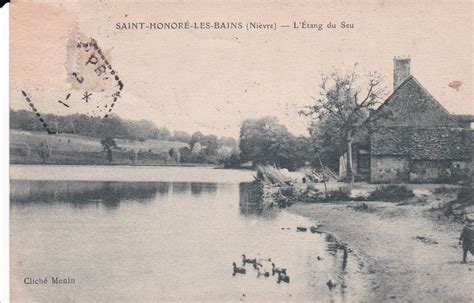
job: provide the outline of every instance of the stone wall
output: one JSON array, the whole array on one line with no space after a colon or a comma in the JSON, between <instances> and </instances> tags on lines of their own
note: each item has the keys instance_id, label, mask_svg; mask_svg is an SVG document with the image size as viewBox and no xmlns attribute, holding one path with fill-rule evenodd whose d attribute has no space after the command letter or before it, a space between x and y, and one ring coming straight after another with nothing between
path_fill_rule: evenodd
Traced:
<instances>
[{"instance_id":1,"label":"stone wall","mask_svg":"<svg viewBox=\"0 0 474 303\"><path fill-rule=\"evenodd\" d=\"M394 183L409 182L409 161L408 157L378 156L371 156L371 183Z\"/></svg>"},{"instance_id":2,"label":"stone wall","mask_svg":"<svg viewBox=\"0 0 474 303\"><path fill-rule=\"evenodd\" d=\"M470 177L469 162L467 161L428 161L416 160L412 162L410 170L410 181L416 183L454 183L468 181Z\"/></svg>"},{"instance_id":3,"label":"stone wall","mask_svg":"<svg viewBox=\"0 0 474 303\"><path fill-rule=\"evenodd\" d=\"M371 161L371 183L402 183L406 182L419 183L451 183L466 182L470 180L470 167L473 163L469 161L431 160L422 160L410 159L406 157L376 156L372 156Z\"/></svg>"}]
</instances>

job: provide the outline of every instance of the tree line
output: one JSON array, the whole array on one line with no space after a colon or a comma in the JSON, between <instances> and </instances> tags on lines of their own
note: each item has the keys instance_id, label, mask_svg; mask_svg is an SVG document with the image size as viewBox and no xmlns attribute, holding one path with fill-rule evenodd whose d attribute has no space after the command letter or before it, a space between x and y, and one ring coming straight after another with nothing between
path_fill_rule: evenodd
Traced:
<instances>
[{"instance_id":1,"label":"tree line","mask_svg":"<svg viewBox=\"0 0 474 303\"><path fill-rule=\"evenodd\" d=\"M75 114L63 116L52 114L45 114L41 116L47 123L49 128L54 132L75 134L103 139L103 138L124 139L143 141L151 139L188 143L192 148L195 142L199 142L203 145L208 146L227 146L231 148L237 148L237 141L231 137L218 137L214 135L204 135L200 132L196 132L192 134L178 130L172 131L164 127L158 127L152 122L148 120L125 120L114 114L110 115L106 118L97 117L81 114ZM19 130L30 131L44 131L43 126L33 112L25 110L20 110L16 111L10 109L10 128Z\"/></svg>"}]
</instances>

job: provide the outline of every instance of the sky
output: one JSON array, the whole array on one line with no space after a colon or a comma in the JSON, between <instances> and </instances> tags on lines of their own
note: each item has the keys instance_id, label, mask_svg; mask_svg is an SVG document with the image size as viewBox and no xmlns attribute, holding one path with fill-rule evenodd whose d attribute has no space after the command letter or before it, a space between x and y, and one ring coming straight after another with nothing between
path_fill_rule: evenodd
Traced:
<instances>
[{"instance_id":1,"label":"sky","mask_svg":"<svg viewBox=\"0 0 474 303\"><path fill-rule=\"evenodd\" d=\"M271 1L261 2L239 1L123 1L116 3L109 1L22 1L11 2L10 107L14 109L30 109L20 91L26 90L40 112L62 114L91 112L84 105L81 92L72 88L67 73L69 61L67 45L70 38L76 33L95 38L125 85L122 94L113 112L123 118L136 120L145 119L173 130L238 137L240 124L245 119L274 115L295 134L305 134L309 120L298 115L298 111L312 104L312 97L317 97L321 73L327 73L334 68L350 71L357 62L357 72L364 73L375 70L385 75L385 85L392 91L393 56L409 56L411 60L411 72L434 97L450 112L460 114L473 114L472 5L471 1L415 1L359 1L356 5L350 1ZM115 24L126 22L162 22L166 21L215 22L258 22L278 25L276 30L117 30ZM295 29L292 24L302 22L326 25L330 22L338 24L343 21L354 25L354 29ZM72 92L70 108L62 107L57 101ZM449 86L452 81L460 81L461 85L456 89ZM279 25L291 25L284 29Z\"/></svg>"}]
</instances>

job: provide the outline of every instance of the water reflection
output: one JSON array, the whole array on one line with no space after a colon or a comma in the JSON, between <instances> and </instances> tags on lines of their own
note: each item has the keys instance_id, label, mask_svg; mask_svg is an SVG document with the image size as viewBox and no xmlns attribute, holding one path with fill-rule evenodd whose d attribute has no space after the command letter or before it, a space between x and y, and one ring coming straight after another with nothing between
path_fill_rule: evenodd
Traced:
<instances>
[{"instance_id":1,"label":"water reflection","mask_svg":"<svg viewBox=\"0 0 474 303\"><path fill-rule=\"evenodd\" d=\"M199 195L204 193L208 194L217 192L218 185L217 183L201 182L172 182L171 184L173 194L186 194L190 192L193 195Z\"/></svg>"},{"instance_id":2,"label":"water reflection","mask_svg":"<svg viewBox=\"0 0 474 303\"><path fill-rule=\"evenodd\" d=\"M334 257L333 262L333 269L335 272L338 282L340 286L341 295L344 300L347 292L347 290L349 277L348 266L349 253L350 251L348 247L344 244L340 242L331 234L325 234L325 241L327 242L327 246L326 250Z\"/></svg>"},{"instance_id":3,"label":"water reflection","mask_svg":"<svg viewBox=\"0 0 474 303\"><path fill-rule=\"evenodd\" d=\"M196 196L203 194L212 194L217 192L218 187L218 183L200 182L151 182L91 181L48 181L12 180L10 199L12 203L24 204L33 203L69 203L77 207L81 207L90 204L100 203L109 208L116 208L124 201L136 201L142 203L146 203L166 195L170 192L176 195L185 195L189 194ZM251 215L262 215L263 208L261 198L257 188L252 183L241 183L239 195L240 199L240 209L242 214Z\"/></svg>"},{"instance_id":4,"label":"water reflection","mask_svg":"<svg viewBox=\"0 0 474 303\"><path fill-rule=\"evenodd\" d=\"M107 298L111 301L189 301L207 302L238 301L245 293L245 300L253 302L275 302L279 301L306 302L334 301L339 302L357 301L358 281L350 277L355 263L351 251L344 251L330 235L296 231L297 226L312 226L314 222L275 208L264 208L258 189L247 183L150 182L26 181L11 181L11 219L12 247L16 248L12 256L14 297L30 291L22 281L33 272L72 272L83 288L91 291L73 293L76 301L87 302ZM276 277L257 278L254 269L247 264L247 275L232 277L231 266L233 261L241 262L242 252L253 258L271 257L278 266L287 268L292 282L276 284ZM39 302L64 301L71 296L71 288L42 288L35 295ZM329 275L338 287L329 291L326 285ZM29 267L17 265L26 260ZM113 285L113 287L95 287L98 285Z\"/></svg>"},{"instance_id":5,"label":"water reflection","mask_svg":"<svg viewBox=\"0 0 474 303\"><path fill-rule=\"evenodd\" d=\"M239 201L240 213L244 215L261 215L263 211L262 199L261 195L260 188L253 183L239 183Z\"/></svg>"},{"instance_id":6,"label":"water reflection","mask_svg":"<svg viewBox=\"0 0 474 303\"><path fill-rule=\"evenodd\" d=\"M172 193L175 194L183 194L190 191L190 183L188 182L173 182L172 185Z\"/></svg>"},{"instance_id":7,"label":"water reflection","mask_svg":"<svg viewBox=\"0 0 474 303\"><path fill-rule=\"evenodd\" d=\"M254 183L239 183L239 206L240 214L245 217L254 217L256 216L262 219L266 219L273 220L278 216L278 209L271 207L265 206L263 202L262 193L260 187Z\"/></svg>"},{"instance_id":8,"label":"water reflection","mask_svg":"<svg viewBox=\"0 0 474 303\"><path fill-rule=\"evenodd\" d=\"M202 193L213 193L217 191L217 183L207 183L195 182L191 182L190 186L191 188L191 193L195 195L198 195Z\"/></svg>"},{"instance_id":9,"label":"water reflection","mask_svg":"<svg viewBox=\"0 0 474 303\"><path fill-rule=\"evenodd\" d=\"M68 203L76 207L80 208L87 205L100 203L107 208L117 208L123 201L135 201L141 203L147 203L168 194L171 188L172 194L184 194L199 195L204 192L207 193L213 193L217 191L217 183L183 182L124 182L64 181L38 181L12 180L10 199L12 204L47 203Z\"/></svg>"}]
</instances>

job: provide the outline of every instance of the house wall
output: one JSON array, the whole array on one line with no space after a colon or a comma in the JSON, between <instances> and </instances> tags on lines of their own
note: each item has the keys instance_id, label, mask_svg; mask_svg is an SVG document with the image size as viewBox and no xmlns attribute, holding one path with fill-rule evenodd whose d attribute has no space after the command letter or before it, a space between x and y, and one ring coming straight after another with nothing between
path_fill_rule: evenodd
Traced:
<instances>
[{"instance_id":1,"label":"house wall","mask_svg":"<svg viewBox=\"0 0 474 303\"><path fill-rule=\"evenodd\" d=\"M451 164L451 170L452 176L451 181L454 182L470 182L472 179L472 160L468 161L462 160L464 161L452 161Z\"/></svg>"},{"instance_id":2,"label":"house wall","mask_svg":"<svg viewBox=\"0 0 474 303\"><path fill-rule=\"evenodd\" d=\"M393 182L438 183L452 183L471 180L472 160L474 158L473 131L460 128L449 128L445 127L427 128L401 127L383 127L371 134L371 175L371 181L376 183ZM407 159L404 164L394 160L405 157Z\"/></svg>"},{"instance_id":3,"label":"house wall","mask_svg":"<svg viewBox=\"0 0 474 303\"><path fill-rule=\"evenodd\" d=\"M410 175L410 181L415 183L438 182L448 182L452 178L451 165L450 161L435 161L417 160L412 162L411 166Z\"/></svg>"},{"instance_id":4,"label":"house wall","mask_svg":"<svg viewBox=\"0 0 474 303\"><path fill-rule=\"evenodd\" d=\"M404 182L423 183L453 183L470 180L470 167L473 162L467 161L433 160L411 160L407 157L373 156L371 159L371 183L400 183Z\"/></svg>"},{"instance_id":5,"label":"house wall","mask_svg":"<svg viewBox=\"0 0 474 303\"><path fill-rule=\"evenodd\" d=\"M469 178L469 169L470 161L456 161L442 160L432 161L424 160L414 160L411 165L410 174L410 181L417 183L455 183L461 181L467 181Z\"/></svg>"},{"instance_id":6,"label":"house wall","mask_svg":"<svg viewBox=\"0 0 474 303\"><path fill-rule=\"evenodd\" d=\"M407 157L377 156L371 156L371 183L396 183L405 182L409 181L409 167L410 169L409 160Z\"/></svg>"}]
</instances>

